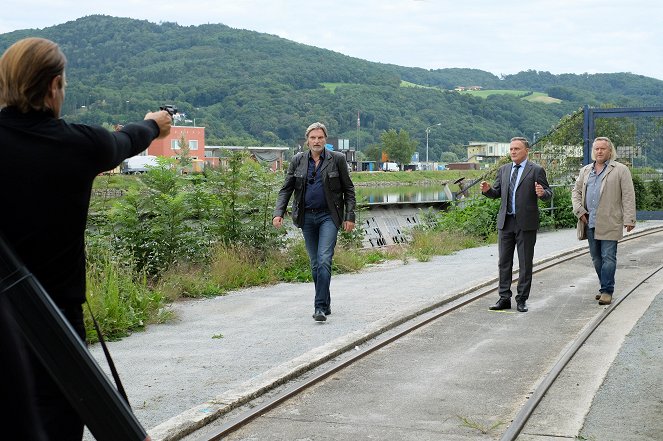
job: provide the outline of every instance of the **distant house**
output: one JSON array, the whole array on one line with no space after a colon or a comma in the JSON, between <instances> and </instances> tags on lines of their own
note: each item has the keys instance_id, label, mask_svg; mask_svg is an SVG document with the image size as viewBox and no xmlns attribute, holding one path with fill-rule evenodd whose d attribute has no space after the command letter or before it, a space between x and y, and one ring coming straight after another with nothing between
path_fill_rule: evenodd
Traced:
<instances>
[{"instance_id":1,"label":"distant house","mask_svg":"<svg viewBox=\"0 0 663 441\"><path fill-rule=\"evenodd\" d=\"M238 151L245 151L259 162L267 163L272 171L281 170L283 167L284 153L290 150L290 147L260 146L207 146L205 149L205 163L209 163L213 166L225 166L227 162L227 153Z\"/></svg>"},{"instance_id":2,"label":"distant house","mask_svg":"<svg viewBox=\"0 0 663 441\"><path fill-rule=\"evenodd\" d=\"M482 86L478 86L474 85L476 86L456 86L454 89L454 91L462 92L463 91L477 91L482 90Z\"/></svg>"},{"instance_id":3,"label":"distant house","mask_svg":"<svg viewBox=\"0 0 663 441\"><path fill-rule=\"evenodd\" d=\"M189 157L192 159L203 159L205 155L205 127L185 126L172 126L170 133L167 137L160 139L155 139L147 149L145 154L154 156L179 158L181 154L181 149L180 142L183 138L187 142L189 150Z\"/></svg>"},{"instance_id":4,"label":"distant house","mask_svg":"<svg viewBox=\"0 0 663 441\"><path fill-rule=\"evenodd\" d=\"M160 157L179 158L181 154L181 142L183 138L188 145L190 159L202 161L203 166L212 167L223 166L228 155L223 154L224 151L241 151L245 150L258 161L266 162L272 170L280 170L283 166L284 152L288 151L289 147L219 146L206 146L205 141L205 127L195 126L172 126L171 131L168 137L154 140L143 154Z\"/></svg>"},{"instance_id":5,"label":"distant house","mask_svg":"<svg viewBox=\"0 0 663 441\"><path fill-rule=\"evenodd\" d=\"M487 142L472 141L466 146L467 154L467 162L472 162L487 166L496 162L501 158L509 154L510 142Z\"/></svg>"},{"instance_id":6,"label":"distant house","mask_svg":"<svg viewBox=\"0 0 663 441\"><path fill-rule=\"evenodd\" d=\"M470 142L466 147L468 158L467 162L474 162L486 165L492 164L498 161L503 157L509 155L510 142ZM569 158L583 158L582 146L570 145L546 145L537 146L536 150L530 152L530 157L539 162L543 165L557 161L562 157Z\"/></svg>"}]
</instances>

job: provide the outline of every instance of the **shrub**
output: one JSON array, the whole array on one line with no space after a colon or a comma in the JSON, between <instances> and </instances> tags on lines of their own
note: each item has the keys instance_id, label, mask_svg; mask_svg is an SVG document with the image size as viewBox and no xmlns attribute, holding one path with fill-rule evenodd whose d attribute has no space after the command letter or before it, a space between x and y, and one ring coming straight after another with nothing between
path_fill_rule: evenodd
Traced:
<instances>
[{"instance_id":1,"label":"shrub","mask_svg":"<svg viewBox=\"0 0 663 441\"><path fill-rule=\"evenodd\" d=\"M159 290L150 289L145 274L136 273L131 266L122 263L117 259L111 258L109 252L88 262L87 275L87 299L95 317L105 338L109 340L115 340L127 335L132 331L143 329L147 323L164 321L170 317L169 313L164 310L166 299ZM98 337L92 325L92 320L87 310L85 310L85 319L87 334L87 340L92 343L98 341Z\"/></svg>"}]
</instances>

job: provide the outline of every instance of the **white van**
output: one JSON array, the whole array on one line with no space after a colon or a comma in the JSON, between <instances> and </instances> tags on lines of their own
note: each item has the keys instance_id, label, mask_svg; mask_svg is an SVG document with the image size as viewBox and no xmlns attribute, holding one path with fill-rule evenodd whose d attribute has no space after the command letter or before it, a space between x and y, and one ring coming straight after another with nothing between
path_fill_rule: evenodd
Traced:
<instances>
[{"instance_id":1,"label":"white van","mask_svg":"<svg viewBox=\"0 0 663 441\"><path fill-rule=\"evenodd\" d=\"M122 163L121 168L121 174L128 174L145 173L148 166L157 166L156 156L148 155L140 155L129 158Z\"/></svg>"},{"instance_id":2,"label":"white van","mask_svg":"<svg viewBox=\"0 0 663 441\"><path fill-rule=\"evenodd\" d=\"M393 162L384 162L382 165L382 171L399 171L399 168L397 163Z\"/></svg>"}]
</instances>

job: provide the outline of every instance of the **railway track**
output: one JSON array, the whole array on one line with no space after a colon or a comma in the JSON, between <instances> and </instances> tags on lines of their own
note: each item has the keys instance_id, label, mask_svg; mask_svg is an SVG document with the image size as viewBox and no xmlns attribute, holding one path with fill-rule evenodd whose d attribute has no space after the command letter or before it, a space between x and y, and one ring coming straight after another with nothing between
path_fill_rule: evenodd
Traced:
<instances>
[{"instance_id":1,"label":"railway track","mask_svg":"<svg viewBox=\"0 0 663 441\"><path fill-rule=\"evenodd\" d=\"M527 326L524 320L536 314L499 314L486 312L487 302L480 302L485 296L495 293L494 285L459 295L440 307L422 314L378 337L316 369L299 380L292 382L194 433L187 436L185 440L251 439L290 439L275 435L271 438L263 433L253 437L251 427L246 427L262 415L275 413L306 394L314 394L333 378L345 375L372 355L381 352L389 352L390 346L407 345L403 343L412 334L433 333L428 328L439 327L439 334L448 337L456 329L468 322L477 321L476 326L490 328L491 319L508 332L513 332L513 326ZM512 420L510 424L503 421L490 430L494 432L504 425L501 441L516 440L541 400L569 361L589 337L614 310L646 281L660 274L663 267L652 265L656 260L656 250L653 257L639 251L661 241L663 227L628 236L621 242L617 261L622 267L626 258L633 255L640 265L637 271L631 268L618 268L618 283L625 284L619 278L621 273L633 273L635 278L628 286L628 290L608 307L588 309L585 297L579 303L586 311L570 322L576 327L571 330L572 339L555 343L554 358L548 354L540 365L552 366L545 375L537 377L527 385L526 400L517 412L511 411ZM587 255L587 250L577 250L541 263L535 267L534 284L540 279L548 288L534 285L531 300L535 301L540 291L573 280L565 298L569 308L577 308L574 292L586 285L595 290L596 277L588 260L578 263L580 258ZM486 430L491 424L477 423L471 418L457 415L456 425L474 426L477 431ZM477 333L473 337L478 337L469 351L475 351L487 342ZM553 318L557 317L557 322L553 321L551 325L558 326L565 318L564 312L551 311ZM567 272L581 269L580 275L560 278L554 274ZM539 307L531 301L534 311L545 309L552 299L542 299L543 305ZM283 428L283 416L270 419ZM319 439L347 439L323 436ZM431 341L437 341L438 335L427 338ZM444 321L450 321L450 328L445 328ZM536 384L534 390L529 390L529 384ZM505 322L501 317L510 317ZM470 326L468 334L473 334ZM304 424L297 420L297 425Z\"/></svg>"}]
</instances>

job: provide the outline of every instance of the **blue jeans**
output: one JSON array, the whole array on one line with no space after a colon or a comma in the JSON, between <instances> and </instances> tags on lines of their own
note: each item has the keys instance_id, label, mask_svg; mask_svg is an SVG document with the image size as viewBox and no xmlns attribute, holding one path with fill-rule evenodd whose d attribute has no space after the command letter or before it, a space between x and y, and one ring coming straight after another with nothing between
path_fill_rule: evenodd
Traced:
<instances>
[{"instance_id":1,"label":"blue jeans","mask_svg":"<svg viewBox=\"0 0 663 441\"><path fill-rule=\"evenodd\" d=\"M594 238L595 228L587 228L587 236L589 244L589 248L595 270L598 276L600 283L600 292L613 295L614 290L616 266L617 241L609 240L598 240Z\"/></svg>"},{"instance_id":2,"label":"blue jeans","mask_svg":"<svg viewBox=\"0 0 663 441\"><path fill-rule=\"evenodd\" d=\"M323 312L329 310L331 301L330 296L330 289L332 260L337 239L338 229L334 223L329 213L325 212L312 213L308 212L305 215L302 230L307 251L310 261L312 276L315 288L315 294L314 307L316 310L321 309Z\"/></svg>"}]
</instances>

